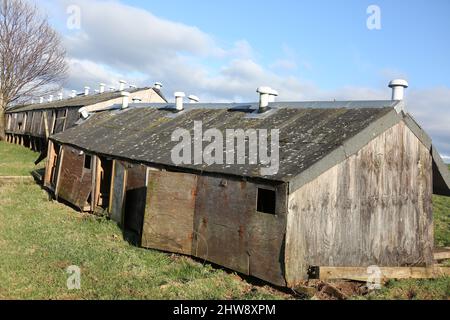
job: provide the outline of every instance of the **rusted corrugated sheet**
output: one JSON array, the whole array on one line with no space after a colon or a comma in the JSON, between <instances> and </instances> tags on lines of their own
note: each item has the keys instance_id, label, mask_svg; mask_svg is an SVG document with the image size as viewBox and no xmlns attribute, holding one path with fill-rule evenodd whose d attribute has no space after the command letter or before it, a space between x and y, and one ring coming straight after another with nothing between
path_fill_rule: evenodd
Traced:
<instances>
[{"instance_id":1,"label":"rusted corrugated sheet","mask_svg":"<svg viewBox=\"0 0 450 320\"><path fill-rule=\"evenodd\" d=\"M193 229L196 193L197 185L197 176L190 174L169 172L149 171L147 200L141 245L144 247L158 249L166 251L191 255L192 253Z\"/></svg>"}]
</instances>

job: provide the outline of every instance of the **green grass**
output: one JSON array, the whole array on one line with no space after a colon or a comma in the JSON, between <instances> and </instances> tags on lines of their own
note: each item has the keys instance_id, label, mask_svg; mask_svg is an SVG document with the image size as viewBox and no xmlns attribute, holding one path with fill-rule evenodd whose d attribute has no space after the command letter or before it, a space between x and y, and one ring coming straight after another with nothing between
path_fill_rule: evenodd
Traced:
<instances>
[{"instance_id":1,"label":"green grass","mask_svg":"<svg viewBox=\"0 0 450 320\"><path fill-rule=\"evenodd\" d=\"M444 277L437 279L409 280L403 280L389 281L382 289L373 292L364 297L365 299L376 300L446 300L450 299L450 277Z\"/></svg>"},{"instance_id":2,"label":"green grass","mask_svg":"<svg viewBox=\"0 0 450 320\"><path fill-rule=\"evenodd\" d=\"M48 195L35 184L18 184L0 185L0 299L203 299L278 299L291 297L265 285L252 285L235 275L183 256L169 254L135 247L123 240L121 230L111 221L90 215L83 215L60 203L48 201ZM68 290L66 284L67 278L66 267L73 265L81 267L81 290Z\"/></svg>"},{"instance_id":3,"label":"green grass","mask_svg":"<svg viewBox=\"0 0 450 320\"><path fill-rule=\"evenodd\" d=\"M138 248L124 241L121 231L116 224L106 219L90 215L83 215L62 204L48 200L48 195L35 184L0 184L0 299L289 299L294 298L267 285L251 284L236 275L197 261L187 257ZM365 299L450 299L450 277L440 279L391 281L380 290L363 297L353 297ZM38 155L23 147L0 143L0 175L27 175L34 167L33 162ZM450 246L450 198L436 196L433 200L436 246ZM81 290L68 290L66 284L68 276L66 270L71 264L81 267Z\"/></svg>"},{"instance_id":4,"label":"green grass","mask_svg":"<svg viewBox=\"0 0 450 320\"><path fill-rule=\"evenodd\" d=\"M44 167L44 163L42 162L37 166L34 165L34 161L38 158L39 154L28 149L24 147L0 141L0 176L25 176L30 175L30 172L36 169Z\"/></svg>"}]
</instances>

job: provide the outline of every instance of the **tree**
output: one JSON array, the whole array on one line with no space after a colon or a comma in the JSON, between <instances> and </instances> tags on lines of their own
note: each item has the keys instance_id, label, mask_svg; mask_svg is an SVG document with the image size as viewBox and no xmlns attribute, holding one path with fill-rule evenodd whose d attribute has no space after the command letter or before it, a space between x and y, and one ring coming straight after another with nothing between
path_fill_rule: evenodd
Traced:
<instances>
[{"instance_id":1,"label":"tree","mask_svg":"<svg viewBox=\"0 0 450 320\"><path fill-rule=\"evenodd\" d=\"M67 71L67 65L65 59L66 54L58 34L49 24L47 17L42 16L37 8L22 0L0 0L0 140L4 139L4 113L7 107L14 103L22 103L27 101L33 96L44 95L55 91L66 77Z\"/></svg>"}]
</instances>

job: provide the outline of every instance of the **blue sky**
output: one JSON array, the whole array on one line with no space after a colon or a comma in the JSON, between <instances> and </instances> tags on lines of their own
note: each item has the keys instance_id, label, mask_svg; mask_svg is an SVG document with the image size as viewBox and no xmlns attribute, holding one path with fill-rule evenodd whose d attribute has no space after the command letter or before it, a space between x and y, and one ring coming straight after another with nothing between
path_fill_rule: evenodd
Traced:
<instances>
[{"instance_id":1,"label":"blue sky","mask_svg":"<svg viewBox=\"0 0 450 320\"><path fill-rule=\"evenodd\" d=\"M140 0L34 0L49 16L51 22L62 35L68 54L70 76L65 86L67 90L81 90L86 85L97 88L99 81L114 85L120 78L137 85L150 85L156 81L163 82L166 95L171 98L173 90L198 95L202 101L244 101L257 99L255 88L261 85L271 86L280 92L279 100L362 100L390 98L389 80L400 77L408 80L410 85L406 93L407 109L431 135L442 155L450 162L450 33L450 0L372 0L318 0L314 1L286 0L273 1L253 0L229 0L225 1L185 0L148 1ZM367 10L370 5L378 5L381 15L381 30L368 30L366 23L369 16ZM74 5L80 10L80 28L69 28L67 22L72 16L67 10Z\"/></svg>"},{"instance_id":2,"label":"blue sky","mask_svg":"<svg viewBox=\"0 0 450 320\"><path fill-rule=\"evenodd\" d=\"M330 89L349 84L371 86L375 86L391 72L407 76L412 86L425 87L440 85L450 85L450 1L446 0L423 1L425 0L381 1L348 0L304 1L292 0L276 1L247 0L211 1L204 0L192 1L176 0L168 1L144 1L124 1L128 4L145 8L158 16L196 26L213 35L226 45L242 38L250 41L260 63L268 64L280 57L292 58L299 64L294 74L311 79L326 89ZM366 25L367 15L366 10L370 4L377 4L381 10L382 30L367 30ZM286 54L286 48L291 51L292 55Z\"/></svg>"}]
</instances>

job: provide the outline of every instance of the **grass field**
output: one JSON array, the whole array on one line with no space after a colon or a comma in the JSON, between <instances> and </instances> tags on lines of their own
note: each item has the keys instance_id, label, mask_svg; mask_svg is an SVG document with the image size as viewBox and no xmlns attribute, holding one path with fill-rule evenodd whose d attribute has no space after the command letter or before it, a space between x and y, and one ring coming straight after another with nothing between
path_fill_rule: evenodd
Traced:
<instances>
[{"instance_id":1,"label":"grass field","mask_svg":"<svg viewBox=\"0 0 450 320\"><path fill-rule=\"evenodd\" d=\"M38 154L26 148L3 142L0 141L0 176L23 176L30 175L30 172L38 168L42 168L45 164L42 162L37 166L34 165L34 161L38 158Z\"/></svg>"},{"instance_id":2,"label":"grass field","mask_svg":"<svg viewBox=\"0 0 450 320\"><path fill-rule=\"evenodd\" d=\"M122 232L113 222L103 218L81 214L62 204L48 200L47 194L38 185L25 183L5 184L0 184L0 299L272 299L289 299L298 298L259 282L242 278L237 275L187 257L134 247L123 240ZM360 298L369 299L448 299L450 295L450 278L430 280L393 281L381 290ZM0 165L3 175L25 174L34 168L27 161L33 162L37 155L23 148L0 143ZM441 245L449 245L450 198L435 197L436 242ZM81 268L81 290L68 290L66 284L68 277L66 270L71 264Z\"/></svg>"}]
</instances>

